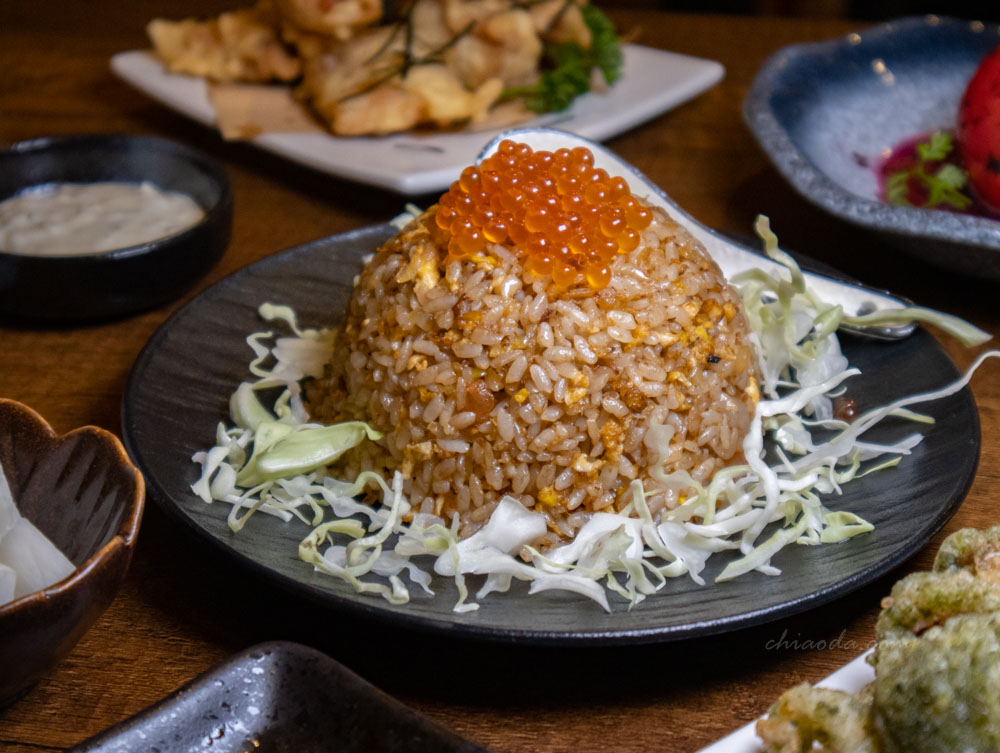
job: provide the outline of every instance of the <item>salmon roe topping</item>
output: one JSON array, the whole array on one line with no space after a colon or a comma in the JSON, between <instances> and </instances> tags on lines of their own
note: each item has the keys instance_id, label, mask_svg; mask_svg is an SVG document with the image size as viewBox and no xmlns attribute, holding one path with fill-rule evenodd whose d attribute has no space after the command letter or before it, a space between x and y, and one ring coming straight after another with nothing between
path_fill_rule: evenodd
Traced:
<instances>
[{"instance_id":1,"label":"salmon roe topping","mask_svg":"<svg viewBox=\"0 0 1000 753\"><path fill-rule=\"evenodd\" d=\"M641 231L652 223L652 212L632 195L626 181L594 166L593 152L583 147L536 152L526 144L503 140L495 153L477 167L468 167L441 198L436 218L437 225L449 234L448 259L468 259L486 252L490 244L510 245L520 252L525 269L536 275L550 275L557 286L565 288L583 281L596 291L605 287L611 279L610 263L616 254L628 254L639 246Z\"/></svg>"}]
</instances>

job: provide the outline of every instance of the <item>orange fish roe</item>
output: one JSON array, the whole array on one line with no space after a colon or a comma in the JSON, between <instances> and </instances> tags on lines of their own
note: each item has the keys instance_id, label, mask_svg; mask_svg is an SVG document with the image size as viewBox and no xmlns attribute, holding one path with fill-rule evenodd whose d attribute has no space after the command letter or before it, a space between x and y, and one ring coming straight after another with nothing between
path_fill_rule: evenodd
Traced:
<instances>
[{"instance_id":1,"label":"orange fish roe","mask_svg":"<svg viewBox=\"0 0 1000 753\"><path fill-rule=\"evenodd\" d=\"M526 270L535 275L551 275L556 285L565 288L583 281L596 290L604 288L611 279L610 263L616 254L628 254L639 246L640 232L652 222L652 212L632 195L625 180L594 166L593 153L585 147L536 152L526 144L505 140L499 144L497 152L485 160L480 167L469 167L441 198L436 217L437 226L449 233L448 259L467 259L487 251L490 244L501 244L519 250Z\"/></svg>"}]
</instances>

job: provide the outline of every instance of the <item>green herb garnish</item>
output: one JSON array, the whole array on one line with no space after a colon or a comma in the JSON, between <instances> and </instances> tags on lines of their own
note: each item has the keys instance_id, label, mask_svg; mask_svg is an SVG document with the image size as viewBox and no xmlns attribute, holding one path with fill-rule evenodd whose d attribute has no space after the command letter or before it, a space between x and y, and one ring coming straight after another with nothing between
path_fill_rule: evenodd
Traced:
<instances>
[{"instance_id":1,"label":"green herb garnish","mask_svg":"<svg viewBox=\"0 0 1000 753\"><path fill-rule=\"evenodd\" d=\"M911 181L918 181L926 190L927 198L920 206L924 208L935 208L946 206L959 210L965 210L973 201L963 191L968 181L965 171L956 164L944 164L935 170L933 164L946 160L954 148L953 137L946 131L935 131L926 142L919 143L915 148L918 160L912 167L892 173L886 178L886 197L889 204L911 206L910 189Z\"/></svg>"},{"instance_id":2,"label":"green herb garnish","mask_svg":"<svg viewBox=\"0 0 1000 753\"><path fill-rule=\"evenodd\" d=\"M930 135L929 141L921 143L916 146L916 151L923 160L944 160L951 152L953 148L953 140L951 134L946 131L936 131Z\"/></svg>"},{"instance_id":3,"label":"green herb garnish","mask_svg":"<svg viewBox=\"0 0 1000 753\"><path fill-rule=\"evenodd\" d=\"M592 40L589 48L584 48L576 42L546 45L543 54L543 58L548 68L533 85L507 89L502 95L504 99L524 98L525 106L535 113L558 112L567 109L576 97L590 90L591 70L598 69L608 84L612 84L620 78L623 59L620 44L612 22L598 9L590 4L580 8L584 20L591 32Z\"/></svg>"}]
</instances>

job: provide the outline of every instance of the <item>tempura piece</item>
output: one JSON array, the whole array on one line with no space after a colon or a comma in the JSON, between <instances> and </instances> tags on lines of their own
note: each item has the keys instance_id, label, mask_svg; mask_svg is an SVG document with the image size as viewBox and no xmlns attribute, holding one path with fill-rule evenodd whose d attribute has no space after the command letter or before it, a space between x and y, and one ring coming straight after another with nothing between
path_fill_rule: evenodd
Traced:
<instances>
[{"instance_id":1,"label":"tempura piece","mask_svg":"<svg viewBox=\"0 0 1000 753\"><path fill-rule=\"evenodd\" d=\"M966 528L946 538L938 552L933 572L912 573L898 582L884 601L876 629L878 643L871 659L877 679L860 693L852 695L802 685L785 693L756 727L768 753L860 753L868 750L883 753L949 753L961 751L993 753L1000 751L1000 610L1000 525L981 532Z\"/></svg>"},{"instance_id":2,"label":"tempura piece","mask_svg":"<svg viewBox=\"0 0 1000 753\"><path fill-rule=\"evenodd\" d=\"M870 698L866 695L860 697L842 691L801 684L784 693L770 709L767 717L757 722L757 733L765 743L764 753L873 753L877 751L869 731L869 710Z\"/></svg>"},{"instance_id":3,"label":"tempura piece","mask_svg":"<svg viewBox=\"0 0 1000 753\"><path fill-rule=\"evenodd\" d=\"M294 51L285 46L279 36L278 17L270 0L261 0L254 7L221 14L218 18L202 21L190 19L178 21L155 19L147 25L147 31L157 54L173 72L205 77L218 82L248 82L293 81L301 75L301 63Z\"/></svg>"},{"instance_id":4,"label":"tempura piece","mask_svg":"<svg viewBox=\"0 0 1000 753\"><path fill-rule=\"evenodd\" d=\"M991 581L1000 586L1000 525L985 530L971 529L963 529L948 537L943 543L934 561L934 570L940 572L955 568L967 569L977 576Z\"/></svg>"},{"instance_id":5,"label":"tempura piece","mask_svg":"<svg viewBox=\"0 0 1000 753\"><path fill-rule=\"evenodd\" d=\"M895 584L890 596L882 601L883 610L876 625L876 637L879 641L906 635L918 636L933 626L943 624L954 616L973 613L988 613L1000 611L1000 587L965 570L954 570L943 573L933 572L912 573Z\"/></svg>"},{"instance_id":6,"label":"tempura piece","mask_svg":"<svg viewBox=\"0 0 1000 753\"><path fill-rule=\"evenodd\" d=\"M893 638L878 645L872 718L883 753L925 753L973 751L983 753L1000 751L1000 642L1000 612L989 614L968 614L956 616L916 637Z\"/></svg>"}]
</instances>

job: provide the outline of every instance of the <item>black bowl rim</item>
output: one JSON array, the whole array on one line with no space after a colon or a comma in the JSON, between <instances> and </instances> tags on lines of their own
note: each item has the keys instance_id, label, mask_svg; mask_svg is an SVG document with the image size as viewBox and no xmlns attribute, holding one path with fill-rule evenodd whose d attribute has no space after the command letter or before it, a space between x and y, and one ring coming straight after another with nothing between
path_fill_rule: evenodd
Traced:
<instances>
[{"instance_id":1,"label":"black bowl rim","mask_svg":"<svg viewBox=\"0 0 1000 753\"><path fill-rule=\"evenodd\" d=\"M0 604L0 620L33 603L43 603L70 592L80 584L90 579L97 568L98 563L110 558L122 549L127 552L133 551L138 537L145 504L145 482L143 474L132 462L121 441L116 435L102 428L90 424L59 435L44 418L29 406L12 399L0 398L0 410L14 410L22 413L39 433L53 439L60 440L76 435L89 435L99 442L105 443L113 449L118 463L130 471L135 485L129 497L125 516L112 538L93 553L67 577L45 589L29 593L4 604Z\"/></svg>"},{"instance_id":2,"label":"black bowl rim","mask_svg":"<svg viewBox=\"0 0 1000 753\"><path fill-rule=\"evenodd\" d=\"M204 209L204 216L196 223L180 231L139 244L100 252L57 255L41 255L0 250L0 258L8 257L19 259L30 258L38 263L64 263L69 259L78 264L83 262L106 263L151 253L179 242L186 242L207 225L218 222L226 222L233 201L231 183L222 165L214 158L199 150L177 141L157 136L114 132L106 133L69 134L37 137L12 143L0 152L0 160L4 154L29 155L62 148L81 148L101 144L114 148L131 143L140 143L156 149L166 155L185 159L214 181L219 189L219 196L212 205ZM26 183L21 190L32 187Z\"/></svg>"},{"instance_id":3,"label":"black bowl rim","mask_svg":"<svg viewBox=\"0 0 1000 753\"><path fill-rule=\"evenodd\" d=\"M743 102L743 116L751 132L779 172L799 194L835 216L865 228L915 238L962 243L1000 251L1000 221L976 216L923 208L894 206L856 195L843 188L815 166L796 146L769 105L778 78L793 60L804 57L819 58L840 49L850 35L842 35L829 40L789 45L772 54L757 73ZM921 27L967 28L970 33L992 34L1000 45L1000 24L983 22L979 31L974 28L976 22L946 16L924 15L893 19L853 33L859 35L862 41L876 41Z\"/></svg>"}]
</instances>

